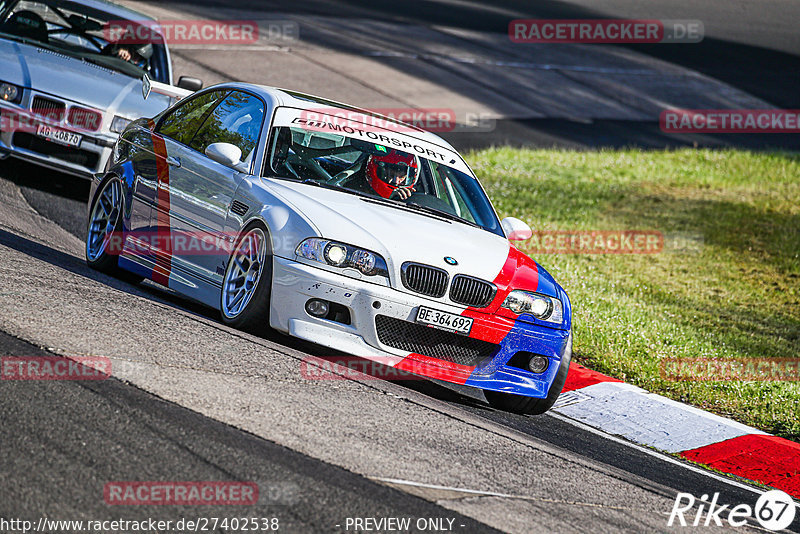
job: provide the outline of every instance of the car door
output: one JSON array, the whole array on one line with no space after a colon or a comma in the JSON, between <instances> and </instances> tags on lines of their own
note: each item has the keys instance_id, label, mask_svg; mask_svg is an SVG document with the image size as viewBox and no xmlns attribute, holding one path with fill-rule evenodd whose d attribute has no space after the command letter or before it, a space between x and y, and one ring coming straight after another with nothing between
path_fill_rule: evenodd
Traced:
<instances>
[{"instance_id":1,"label":"car door","mask_svg":"<svg viewBox=\"0 0 800 534\"><path fill-rule=\"evenodd\" d=\"M132 237L138 243L131 249L143 264L153 271L145 273L159 283L168 285L171 263L168 257L156 258L153 245L158 241L169 240L168 225L162 223L162 235L158 234L156 210L160 204L163 212L170 199L169 190L170 162L174 163L173 155L166 153L166 139L172 139L179 143L188 143L200 127L207 114L228 94L231 90L216 90L199 94L183 101L163 115L157 125L151 125L136 132L132 140L129 153L134 175L134 201L132 205L131 221Z\"/></svg>"},{"instance_id":2,"label":"car door","mask_svg":"<svg viewBox=\"0 0 800 534\"><path fill-rule=\"evenodd\" d=\"M151 218L151 225L161 234L168 230L172 239L155 241L154 253L158 258L170 258L171 286L174 282L194 288L196 282L220 288L230 246L219 246L232 238L224 234L226 220L237 186L250 169L249 164L258 141L264 118L265 103L259 97L243 91L229 91L220 99L215 100L203 114L198 127L190 134L184 131L180 135L168 136L165 128L158 129L163 138L167 176L159 175L159 198ZM233 145L241 151L242 164L236 169L213 160L204 153L212 143L225 143ZM213 296L199 295L200 301L213 300Z\"/></svg>"},{"instance_id":3,"label":"car door","mask_svg":"<svg viewBox=\"0 0 800 534\"><path fill-rule=\"evenodd\" d=\"M164 176L169 169L167 162L168 155L164 149L164 138L170 138L183 143L188 143L200 127L205 117L230 91L222 90L208 92L186 100L171 110L162 117L157 126L151 125L149 129L141 128L131 139L131 146L128 152L134 171L134 201L131 228L141 232L142 237L146 236L146 232L151 229L151 216L152 210L158 202L159 168Z\"/></svg>"}]
</instances>

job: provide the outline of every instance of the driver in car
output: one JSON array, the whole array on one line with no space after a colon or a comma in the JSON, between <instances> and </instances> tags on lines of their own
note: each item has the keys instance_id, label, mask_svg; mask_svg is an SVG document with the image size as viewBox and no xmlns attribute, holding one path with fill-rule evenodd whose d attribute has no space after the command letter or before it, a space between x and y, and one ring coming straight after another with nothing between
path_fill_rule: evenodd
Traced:
<instances>
[{"instance_id":1,"label":"driver in car","mask_svg":"<svg viewBox=\"0 0 800 534\"><path fill-rule=\"evenodd\" d=\"M103 53L114 56L129 62L141 68L146 68L149 60L153 53L153 44L146 44L139 46L125 46L117 44L110 44L105 47Z\"/></svg>"},{"instance_id":2,"label":"driver in car","mask_svg":"<svg viewBox=\"0 0 800 534\"><path fill-rule=\"evenodd\" d=\"M340 185L372 194L376 193L383 198L407 199L414 193L420 171L419 162L416 156L400 151L375 145L380 154L369 156L363 171L355 173L349 183Z\"/></svg>"}]
</instances>

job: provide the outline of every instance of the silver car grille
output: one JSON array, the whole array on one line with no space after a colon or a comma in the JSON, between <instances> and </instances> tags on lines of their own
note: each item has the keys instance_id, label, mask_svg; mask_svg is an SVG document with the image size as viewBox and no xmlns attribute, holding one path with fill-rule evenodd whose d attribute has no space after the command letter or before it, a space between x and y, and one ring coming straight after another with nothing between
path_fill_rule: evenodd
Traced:
<instances>
[{"instance_id":1,"label":"silver car grille","mask_svg":"<svg viewBox=\"0 0 800 534\"><path fill-rule=\"evenodd\" d=\"M421 264L407 262L402 265L401 274L401 279L404 286L408 289L417 293L437 298L444 296L446 292L449 278L447 272L438 268Z\"/></svg>"},{"instance_id":2,"label":"silver car grille","mask_svg":"<svg viewBox=\"0 0 800 534\"><path fill-rule=\"evenodd\" d=\"M455 275L450 291L450 300L456 303L474 307L482 308L488 306L493 300L497 290L494 284L473 277L462 275Z\"/></svg>"},{"instance_id":3,"label":"silver car grille","mask_svg":"<svg viewBox=\"0 0 800 534\"><path fill-rule=\"evenodd\" d=\"M31 109L36 114L47 118L53 121L59 122L64 118L66 107L65 103L37 95L34 96Z\"/></svg>"}]
</instances>

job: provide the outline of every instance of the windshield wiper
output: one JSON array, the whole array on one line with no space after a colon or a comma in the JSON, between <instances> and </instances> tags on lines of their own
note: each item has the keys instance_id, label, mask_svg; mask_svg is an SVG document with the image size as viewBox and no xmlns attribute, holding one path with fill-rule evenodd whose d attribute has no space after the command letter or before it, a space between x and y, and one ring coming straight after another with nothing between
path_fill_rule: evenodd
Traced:
<instances>
[{"instance_id":1,"label":"windshield wiper","mask_svg":"<svg viewBox=\"0 0 800 534\"><path fill-rule=\"evenodd\" d=\"M46 43L33 38L21 36L16 34L4 32L0 31L0 36L3 38L9 39L14 41L36 46L46 46Z\"/></svg>"},{"instance_id":2,"label":"windshield wiper","mask_svg":"<svg viewBox=\"0 0 800 534\"><path fill-rule=\"evenodd\" d=\"M451 223L448 217L441 216L441 212L429 211L426 212L404 202L399 200L390 199L386 199L382 197L375 197L368 195L361 195L365 198L361 199L366 202L374 203L397 209L431 217L436 218L444 222Z\"/></svg>"},{"instance_id":3,"label":"windshield wiper","mask_svg":"<svg viewBox=\"0 0 800 534\"><path fill-rule=\"evenodd\" d=\"M77 54L70 54L77 59L79 59L87 63L91 63L92 64L108 70L112 70L116 71L116 69L113 69L103 62L80 55L76 53ZM64 53L69 53L68 51Z\"/></svg>"},{"instance_id":4,"label":"windshield wiper","mask_svg":"<svg viewBox=\"0 0 800 534\"><path fill-rule=\"evenodd\" d=\"M359 194L368 201L382 204L400 209L422 213L448 221L457 221L477 228L486 229L477 224L452 214L413 202L409 202L393 199L386 199L382 197L375 197L364 194Z\"/></svg>"},{"instance_id":5,"label":"windshield wiper","mask_svg":"<svg viewBox=\"0 0 800 534\"><path fill-rule=\"evenodd\" d=\"M364 193L350 189L340 185L326 182L322 182L311 178L297 180L301 183L310 185L314 185L320 187L344 192L353 194L357 196L361 196L368 197L368 195Z\"/></svg>"},{"instance_id":6,"label":"windshield wiper","mask_svg":"<svg viewBox=\"0 0 800 534\"><path fill-rule=\"evenodd\" d=\"M408 202L403 204L412 209L459 222L478 228L484 228L477 224L453 214L439 210L413 202Z\"/></svg>"}]
</instances>

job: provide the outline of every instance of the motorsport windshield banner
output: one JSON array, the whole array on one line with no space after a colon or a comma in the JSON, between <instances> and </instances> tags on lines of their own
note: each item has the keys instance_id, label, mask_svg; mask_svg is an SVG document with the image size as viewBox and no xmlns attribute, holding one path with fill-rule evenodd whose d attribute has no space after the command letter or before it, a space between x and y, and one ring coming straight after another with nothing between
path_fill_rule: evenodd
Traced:
<instances>
[{"instance_id":1,"label":"motorsport windshield banner","mask_svg":"<svg viewBox=\"0 0 800 534\"><path fill-rule=\"evenodd\" d=\"M273 127L290 127L354 138L411 153L435 162L449 166L470 176L474 175L458 154L450 149L408 134L415 131L414 127L396 122L388 118L378 117L352 110L334 108L314 109L301 109L286 107L279 107L274 114Z\"/></svg>"}]
</instances>

